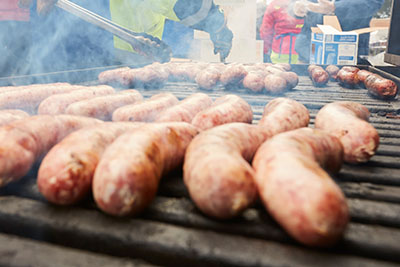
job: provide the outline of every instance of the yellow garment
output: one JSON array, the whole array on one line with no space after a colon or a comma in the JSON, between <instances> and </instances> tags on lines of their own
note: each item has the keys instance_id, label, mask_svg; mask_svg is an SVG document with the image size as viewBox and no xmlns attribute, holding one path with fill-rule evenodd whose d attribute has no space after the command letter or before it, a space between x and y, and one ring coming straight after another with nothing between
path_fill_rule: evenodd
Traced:
<instances>
[{"instance_id":1,"label":"yellow garment","mask_svg":"<svg viewBox=\"0 0 400 267\"><path fill-rule=\"evenodd\" d=\"M271 62L274 63L289 63L289 55L287 54L280 54L273 51L271 51L271 56L270 54ZM291 64L296 64L298 61L298 55L296 54L292 54L291 57Z\"/></svg>"},{"instance_id":2,"label":"yellow garment","mask_svg":"<svg viewBox=\"0 0 400 267\"><path fill-rule=\"evenodd\" d=\"M144 32L153 36L161 39L163 34L165 19L167 18L175 21L179 21L173 9L177 0L110 0L110 9L112 21L126 28L139 33ZM117 37L114 37L114 46L119 49L131 51L133 52L131 45Z\"/></svg>"}]
</instances>

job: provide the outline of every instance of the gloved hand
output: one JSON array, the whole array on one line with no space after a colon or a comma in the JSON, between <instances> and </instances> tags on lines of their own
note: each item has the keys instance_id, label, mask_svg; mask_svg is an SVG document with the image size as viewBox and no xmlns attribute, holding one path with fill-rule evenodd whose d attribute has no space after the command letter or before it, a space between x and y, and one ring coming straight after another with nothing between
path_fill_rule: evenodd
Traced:
<instances>
[{"instance_id":1,"label":"gloved hand","mask_svg":"<svg viewBox=\"0 0 400 267\"><path fill-rule=\"evenodd\" d=\"M33 0L18 0L18 6L21 8L28 8L33 4Z\"/></svg>"},{"instance_id":2,"label":"gloved hand","mask_svg":"<svg viewBox=\"0 0 400 267\"><path fill-rule=\"evenodd\" d=\"M322 14L334 14L335 9L335 5L329 0L318 0L318 3L309 3L308 7L309 11Z\"/></svg>"},{"instance_id":3,"label":"gloved hand","mask_svg":"<svg viewBox=\"0 0 400 267\"><path fill-rule=\"evenodd\" d=\"M302 0L303 1L296 1L293 6L293 12L295 16L300 17L305 17L307 13L308 10L307 7L309 3L310 2L306 1Z\"/></svg>"},{"instance_id":4,"label":"gloved hand","mask_svg":"<svg viewBox=\"0 0 400 267\"><path fill-rule=\"evenodd\" d=\"M214 54L220 53L220 58L224 59L229 55L232 45L233 34L231 30L228 29L226 25L222 28L222 29L214 33L210 33L210 38L212 41L214 45Z\"/></svg>"},{"instance_id":5,"label":"gloved hand","mask_svg":"<svg viewBox=\"0 0 400 267\"><path fill-rule=\"evenodd\" d=\"M58 0L37 0L37 14L41 16L46 15L53 9L54 5L57 1Z\"/></svg>"}]
</instances>

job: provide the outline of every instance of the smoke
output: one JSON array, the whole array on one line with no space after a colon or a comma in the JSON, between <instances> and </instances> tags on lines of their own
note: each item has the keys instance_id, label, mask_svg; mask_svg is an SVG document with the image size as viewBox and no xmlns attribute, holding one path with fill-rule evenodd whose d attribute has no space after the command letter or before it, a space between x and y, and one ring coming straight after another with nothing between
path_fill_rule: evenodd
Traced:
<instances>
[{"instance_id":1,"label":"smoke","mask_svg":"<svg viewBox=\"0 0 400 267\"><path fill-rule=\"evenodd\" d=\"M80 68L87 68L105 66L113 64L113 35L74 16L58 8L54 8L52 12L46 16L38 16L35 11L35 5L32 9L31 23L32 27L31 35L32 39L30 58L30 66L32 74L62 71ZM73 2L98 14L105 17L110 17L109 10L109 0L86 1L77 0Z\"/></svg>"}]
</instances>

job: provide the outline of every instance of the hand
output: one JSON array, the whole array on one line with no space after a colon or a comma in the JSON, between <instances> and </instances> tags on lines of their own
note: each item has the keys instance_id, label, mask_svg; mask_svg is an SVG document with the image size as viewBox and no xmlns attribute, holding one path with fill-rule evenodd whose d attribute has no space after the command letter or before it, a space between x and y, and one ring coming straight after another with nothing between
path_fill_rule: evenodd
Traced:
<instances>
[{"instance_id":1,"label":"hand","mask_svg":"<svg viewBox=\"0 0 400 267\"><path fill-rule=\"evenodd\" d=\"M31 4L32 6L33 0L18 0L18 6L21 8L30 8Z\"/></svg>"},{"instance_id":2,"label":"hand","mask_svg":"<svg viewBox=\"0 0 400 267\"><path fill-rule=\"evenodd\" d=\"M308 8L311 12L313 12L323 14L334 14L335 8L335 4L328 0L318 0L318 3L309 3Z\"/></svg>"},{"instance_id":3,"label":"hand","mask_svg":"<svg viewBox=\"0 0 400 267\"><path fill-rule=\"evenodd\" d=\"M293 6L293 12L295 16L300 17L305 17L307 13L307 7L309 2L307 1L296 1L294 5Z\"/></svg>"},{"instance_id":4,"label":"hand","mask_svg":"<svg viewBox=\"0 0 400 267\"><path fill-rule=\"evenodd\" d=\"M222 29L217 32L213 33L210 33L210 37L214 45L214 54L220 53L221 58L225 58L229 55L232 45L233 34L231 30L229 30L225 25Z\"/></svg>"},{"instance_id":5,"label":"hand","mask_svg":"<svg viewBox=\"0 0 400 267\"><path fill-rule=\"evenodd\" d=\"M37 14L41 16L46 15L53 9L54 5L57 1L58 0L37 0Z\"/></svg>"}]
</instances>

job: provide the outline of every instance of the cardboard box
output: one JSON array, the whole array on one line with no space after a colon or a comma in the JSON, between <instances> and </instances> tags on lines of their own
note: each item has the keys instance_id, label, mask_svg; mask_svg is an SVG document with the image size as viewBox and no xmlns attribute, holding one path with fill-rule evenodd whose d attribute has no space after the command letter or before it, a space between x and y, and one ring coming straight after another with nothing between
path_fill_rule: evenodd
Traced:
<instances>
[{"instance_id":1,"label":"cardboard box","mask_svg":"<svg viewBox=\"0 0 400 267\"><path fill-rule=\"evenodd\" d=\"M351 65L357 64L358 45L359 34L372 32L373 31L384 28L384 26L379 26L359 29L352 31L342 31L340 24L336 16L324 16L324 25L316 25L319 27L313 27L312 31L310 53L310 64L318 64Z\"/></svg>"}]
</instances>

